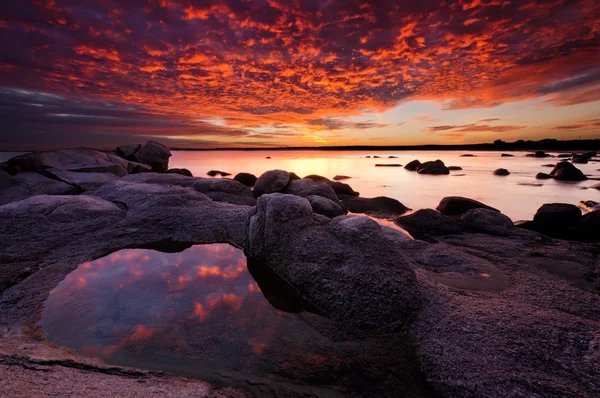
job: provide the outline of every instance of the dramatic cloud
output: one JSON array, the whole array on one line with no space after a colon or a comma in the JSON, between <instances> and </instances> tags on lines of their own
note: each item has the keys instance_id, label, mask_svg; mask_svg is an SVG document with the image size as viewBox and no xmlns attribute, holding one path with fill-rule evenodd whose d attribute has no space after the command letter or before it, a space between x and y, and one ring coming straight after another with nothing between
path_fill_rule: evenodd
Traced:
<instances>
[{"instance_id":1,"label":"dramatic cloud","mask_svg":"<svg viewBox=\"0 0 600 398\"><path fill-rule=\"evenodd\" d=\"M457 133L479 132L495 132L493 133L512 131L519 130L525 128L525 126L507 125L499 125L477 124L469 124L465 125L449 125L435 126L427 128L428 133L434 133L442 131L454 130L454 133L438 134L444 136L456 137L459 136ZM466 135L461 133L460 136Z\"/></svg>"},{"instance_id":2,"label":"dramatic cloud","mask_svg":"<svg viewBox=\"0 0 600 398\"><path fill-rule=\"evenodd\" d=\"M301 130L360 130L385 127L371 122L357 123L346 120L363 112L376 113L415 99L440 102L446 110L492 107L508 102L544 97L550 106L574 105L600 100L600 3L594 0L449 0L390 1L358 0L325 0L314 1L256 0L24 0L5 3L0 12L0 87L23 93L20 104L2 104L2 116L12 114L9 125L12 136L31 128L51 134L60 131L52 125L82 125L105 134L181 137L186 143L205 137L229 137L230 143L258 137L277 137L264 132L253 133L252 129L281 124L295 126L293 144L302 139ZM198 121L220 118L221 125ZM495 131L515 126L488 126Z\"/></svg>"}]
</instances>

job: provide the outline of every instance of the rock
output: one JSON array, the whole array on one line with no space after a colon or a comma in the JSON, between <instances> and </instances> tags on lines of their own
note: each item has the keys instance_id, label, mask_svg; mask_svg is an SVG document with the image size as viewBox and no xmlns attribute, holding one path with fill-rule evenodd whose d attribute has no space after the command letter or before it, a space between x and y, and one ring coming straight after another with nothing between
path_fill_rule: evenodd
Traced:
<instances>
[{"instance_id":1,"label":"rock","mask_svg":"<svg viewBox=\"0 0 600 398\"><path fill-rule=\"evenodd\" d=\"M292 172L288 173L290 174L290 181L295 180L301 179L296 173Z\"/></svg>"},{"instance_id":2,"label":"rock","mask_svg":"<svg viewBox=\"0 0 600 398\"><path fill-rule=\"evenodd\" d=\"M537 187L541 187L544 185L540 183L518 183L517 185L526 186ZM540 173L538 174L542 174L544 173Z\"/></svg>"},{"instance_id":3,"label":"rock","mask_svg":"<svg viewBox=\"0 0 600 398\"><path fill-rule=\"evenodd\" d=\"M60 181L54 180L34 172L25 172L12 176L0 169L0 206L9 203L22 200L32 196L41 195L70 195L77 194L81 191L73 186Z\"/></svg>"},{"instance_id":4,"label":"rock","mask_svg":"<svg viewBox=\"0 0 600 398\"><path fill-rule=\"evenodd\" d=\"M232 179L223 179L199 178L190 186L195 190L202 193L216 202L224 202L239 205L255 206L256 202L255 198L251 190L246 186Z\"/></svg>"},{"instance_id":5,"label":"rock","mask_svg":"<svg viewBox=\"0 0 600 398\"><path fill-rule=\"evenodd\" d=\"M333 177L333 180L337 181L342 180L348 179L352 178L350 176L342 175L337 175Z\"/></svg>"},{"instance_id":6,"label":"rock","mask_svg":"<svg viewBox=\"0 0 600 398\"><path fill-rule=\"evenodd\" d=\"M272 159L270 158L272 157L269 156L265 157L265 159Z\"/></svg>"},{"instance_id":7,"label":"rock","mask_svg":"<svg viewBox=\"0 0 600 398\"><path fill-rule=\"evenodd\" d=\"M261 196L249 219L248 230L248 242L243 246L252 257L265 258L265 263L321 312L343 324L368 330L398 330L411 322L419 308L421 300L411 261L402 254L397 242L387 238L382 226L367 217L354 216L338 217L321 226L316 222L308 200L290 195L272 194ZM325 245L328 249L322 250Z\"/></svg>"},{"instance_id":8,"label":"rock","mask_svg":"<svg viewBox=\"0 0 600 398\"><path fill-rule=\"evenodd\" d=\"M226 172L218 170L211 170L207 172L207 176L208 175L212 177L219 175L220 175L223 177L225 177L231 175L231 173Z\"/></svg>"},{"instance_id":9,"label":"rock","mask_svg":"<svg viewBox=\"0 0 600 398\"><path fill-rule=\"evenodd\" d=\"M391 159L394 158L399 158L396 156L391 155L387 157Z\"/></svg>"},{"instance_id":10,"label":"rock","mask_svg":"<svg viewBox=\"0 0 600 398\"><path fill-rule=\"evenodd\" d=\"M535 178L538 179L551 179L554 177L548 174L544 173L539 172L541 173L537 173Z\"/></svg>"},{"instance_id":11,"label":"rock","mask_svg":"<svg viewBox=\"0 0 600 398\"><path fill-rule=\"evenodd\" d=\"M572 239L584 242L600 242L600 210L596 210L583 215L578 221L578 222L570 227L565 235L567 239Z\"/></svg>"},{"instance_id":12,"label":"rock","mask_svg":"<svg viewBox=\"0 0 600 398\"><path fill-rule=\"evenodd\" d=\"M550 175L554 177L556 180L563 181L582 181L588 179L583 173L572 164L568 162L564 161L557 164L551 172Z\"/></svg>"},{"instance_id":13,"label":"rock","mask_svg":"<svg viewBox=\"0 0 600 398\"><path fill-rule=\"evenodd\" d=\"M153 172L164 172L168 170L168 164L171 154L168 148L161 144L156 142L150 141L133 154L133 156L137 162L151 166Z\"/></svg>"},{"instance_id":14,"label":"rock","mask_svg":"<svg viewBox=\"0 0 600 398\"><path fill-rule=\"evenodd\" d=\"M76 172L54 169L48 169L44 173L51 176L55 179L59 180L76 187L83 191L89 191L94 190L105 184L113 182L119 179L119 177L111 173L91 172Z\"/></svg>"},{"instance_id":15,"label":"rock","mask_svg":"<svg viewBox=\"0 0 600 398\"><path fill-rule=\"evenodd\" d=\"M510 173L507 169L501 168L494 170L493 174L497 176L506 176L510 175Z\"/></svg>"},{"instance_id":16,"label":"rock","mask_svg":"<svg viewBox=\"0 0 600 398\"><path fill-rule=\"evenodd\" d=\"M381 158L381 157L376 155L374 156L372 157L374 158Z\"/></svg>"},{"instance_id":17,"label":"rock","mask_svg":"<svg viewBox=\"0 0 600 398\"><path fill-rule=\"evenodd\" d=\"M460 155L460 157L476 157L476 155L470 154L464 154Z\"/></svg>"},{"instance_id":18,"label":"rock","mask_svg":"<svg viewBox=\"0 0 600 398\"><path fill-rule=\"evenodd\" d=\"M575 224L581 217L581 210L576 206L568 204L556 203L551 204L544 204L538 209L533 219L534 224L536 225L539 232L547 232L564 230L570 226Z\"/></svg>"},{"instance_id":19,"label":"rock","mask_svg":"<svg viewBox=\"0 0 600 398\"><path fill-rule=\"evenodd\" d=\"M375 164L376 167L400 167L403 165L399 164Z\"/></svg>"},{"instance_id":20,"label":"rock","mask_svg":"<svg viewBox=\"0 0 600 398\"><path fill-rule=\"evenodd\" d=\"M264 173L257 179L254 185L254 196L258 197L264 194L279 192L283 190L287 186L290 181L290 175L287 171L281 170L271 170Z\"/></svg>"},{"instance_id":21,"label":"rock","mask_svg":"<svg viewBox=\"0 0 600 398\"><path fill-rule=\"evenodd\" d=\"M514 157L514 155L505 153L503 153L502 152L501 157Z\"/></svg>"},{"instance_id":22,"label":"rock","mask_svg":"<svg viewBox=\"0 0 600 398\"><path fill-rule=\"evenodd\" d=\"M191 171L185 168L171 168L164 172L166 173L179 174L184 176L193 177Z\"/></svg>"},{"instance_id":23,"label":"rock","mask_svg":"<svg viewBox=\"0 0 600 398\"><path fill-rule=\"evenodd\" d=\"M395 220L395 223L406 230L416 238L420 238L422 235L441 236L451 234L459 234L463 232L464 228L452 218L443 215L435 210L429 209L421 209L410 215L400 217Z\"/></svg>"},{"instance_id":24,"label":"rock","mask_svg":"<svg viewBox=\"0 0 600 398\"><path fill-rule=\"evenodd\" d=\"M316 182L321 181L329 181L329 179L323 176L312 174L313 175L308 175L303 178L308 179L309 179Z\"/></svg>"},{"instance_id":25,"label":"rock","mask_svg":"<svg viewBox=\"0 0 600 398\"><path fill-rule=\"evenodd\" d=\"M316 195L311 195L306 198L309 202L314 212L325 216L331 218L343 215L347 213L339 204L329 199Z\"/></svg>"},{"instance_id":26,"label":"rock","mask_svg":"<svg viewBox=\"0 0 600 398\"><path fill-rule=\"evenodd\" d=\"M404 166L405 169L411 171L416 171L417 169L421 164L422 163L418 160L413 160Z\"/></svg>"},{"instance_id":27,"label":"rock","mask_svg":"<svg viewBox=\"0 0 600 398\"><path fill-rule=\"evenodd\" d=\"M250 173L248 173L243 172L235 175L233 179L241 183L246 186L250 187L254 186L257 180L256 176Z\"/></svg>"},{"instance_id":28,"label":"rock","mask_svg":"<svg viewBox=\"0 0 600 398\"><path fill-rule=\"evenodd\" d=\"M171 185L191 188L203 194L207 197L217 202L225 202L233 204L253 206L256 202L253 193L249 188L234 180L230 179L217 179L209 178L189 177L178 174L156 173L144 173L142 174L129 175L121 179L123 181L144 184L155 184L165 186Z\"/></svg>"},{"instance_id":29,"label":"rock","mask_svg":"<svg viewBox=\"0 0 600 398\"><path fill-rule=\"evenodd\" d=\"M86 148L77 148L73 149L64 149L56 151L44 152L36 152L18 156L12 158L7 162L9 169L16 173L22 171L27 171L42 172L48 169L53 169L77 172L89 172L110 173L120 177L130 173L142 172L151 170L148 166L137 163L131 162L118 156L99 151Z\"/></svg>"},{"instance_id":30,"label":"rock","mask_svg":"<svg viewBox=\"0 0 600 398\"><path fill-rule=\"evenodd\" d=\"M588 158L584 157L576 157L572 159L572 163L577 164L587 164L588 162Z\"/></svg>"},{"instance_id":31,"label":"rock","mask_svg":"<svg viewBox=\"0 0 600 398\"><path fill-rule=\"evenodd\" d=\"M335 193L338 195L344 195L359 196L359 192L354 191L350 185L336 181L328 181L329 185L333 188Z\"/></svg>"},{"instance_id":32,"label":"rock","mask_svg":"<svg viewBox=\"0 0 600 398\"><path fill-rule=\"evenodd\" d=\"M312 195L316 195L324 197L334 201L338 201L338 197L333 188L327 181L316 181L306 178L303 179L290 181L283 191L285 193L303 197L307 197Z\"/></svg>"},{"instance_id":33,"label":"rock","mask_svg":"<svg viewBox=\"0 0 600 398\"><path fill-rule=\"evenodd\" d=\"M543 164L545 165L541 165L541 167L550 167L554 168L555 166L555 164Z\"/></svg>"},{"instance_id":34,"label":"rock","mask_svg":"<svg viewBox=\"0 0 600 398\"><path fill-rule=\"evenodd\" d=\"M386 197L364 198L345 195L340 195L339 197L342 203L347 206L349 211L355 213L362 213L371 215L380 218L390 218L406 213L409 209L397 200L392 198Z\"/></svg>"},{"instance_id":35,"label":"rock","mask_svg":"<svg viewBox=\"0 0 600 398\"><path fill-rule=\"evenodd\" d=\"M500 211L475 200L467 198L461 197L453 196L451 197L446 197L441 200L436 209L444 215L451 216L455 216L460 215L472 209L478 208L482 208L497 212Z\"/></svg>"},{"instance_id":36,"label":"rock","mask_svg":"<svg viewBox=\"0 0 600 398\"><path fill-rule=\"evenodd\" d=\"M129 144L131 145L126 145L117 147L116 149L118 154L124 158L131 160L133 160L133 155L141 148L141 144Z\"/></svg>"},{"instance_id":37,"label":"rock","mask_svg":"<svg viewBox=\"0 0 600 398\"><path fill-rule=\"evenodd\" d=\"M38 195L26 199L22 201L8 204L4 206L0 207L0 217L12 217L25 216L42 212L46 215L47 222L66 223L101 217L122 216L126 213L115 204L109 201L97 197L85 195L68 195L64 196L52 195Z\"/></svg>"},{"instance_id":38,"label":"rock","mask_svg":"<svg viewBox=\"0 0 600 398\"><path fill-rule=\"evenodd\" d=\"M542 158L549 157L552 155L547 154L543 151L536 151L536 152L532 154L528 154L525 156L529 157Z\"/></svg>"},{"instance_id":39,"label":"rock","mask_svg":"<svg viewBox=\"0 0 600 398\"><path fill-rule=\"evenodd\" d=\"M591 188L592 188L600 190L600 184L596 184L590 187Z\"/></svg>"},{"instance_id":40,"label":"rock","mask_svg":"<svg viewBox=\"0 0 600 398\"><path fill-rule=\"evenodd\" d=\"M580 201L577 206L585 212L599 211L600 209L600 203L590 200L588 201Z\"/></svg>"},{"instance_id":41,"label":"rock","mask_svg":"<svg viewBox=\"0 0 600 398\"><path fill-rule=\"evenodd\" d=\"M559 153L558 158L570 158L573 156L570 154L560 154Z\"/></svg>"},{"instance_id":42,"label":"rock","mask_svg":"<svg viewBox=\"0 0 600 398\"><path fill-rule=\"evenodd\" d=\"M453 171L458 171L462 170L462 167L456 166L447 166L448 170Z\"/></svg>"},{"instance_id":43,"label":"rock","mask_svg":"<svg viewBox=\"0 0 600 398\"><path fill-rule=\"evenodd\" d=\"M509 229L513 227L513 223L511 219L504 214L484 208L475 208L468 211L459 216L458 220L468 224L478 230L488 233L502 235L506 233Z\"/></svg>"},{"instance_id":44,"label":"rock","mask_svg":"<svg viewBox=\"0 0 600 398\"><path fill-rule=\"evenodd\" d=\"M367 156L364 158L371 158L371 156Z\"/></svg>"},{"instance_id":45,"label":"rock","mask_svg":"<svg viewBox=\"0 0 600 398\"><path fill-rule=\"evenodd\" d=\"M442 161L438 159L439 160L425 162L418 166L417 171L420 174L443 175L449 174L449 170Z\"/></svg>"}]
</instances>

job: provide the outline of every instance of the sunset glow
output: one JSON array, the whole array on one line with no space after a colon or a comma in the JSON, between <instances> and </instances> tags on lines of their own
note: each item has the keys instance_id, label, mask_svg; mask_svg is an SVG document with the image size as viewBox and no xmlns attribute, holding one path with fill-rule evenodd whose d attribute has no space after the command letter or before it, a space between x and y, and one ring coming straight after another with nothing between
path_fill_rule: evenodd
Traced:
<instances>
[{"instance_id":1,"label":"sunset glow","mask_svg":"<svg viewBox=\"0 0 600 398\"><path fill-rule=\"evenodd\" d=\"M377 2L370 0L258 0L166 0L126 1L26 0L3 5L0 16L0 111L4 124L0 145L4 149L43 149L82 145L102 148L154 139L173 147L238 147L436 144L490 142L496 139L600 138L600 3L594 0L565 1L559 0L435 0Z\"/></svg>"}]
</instances>

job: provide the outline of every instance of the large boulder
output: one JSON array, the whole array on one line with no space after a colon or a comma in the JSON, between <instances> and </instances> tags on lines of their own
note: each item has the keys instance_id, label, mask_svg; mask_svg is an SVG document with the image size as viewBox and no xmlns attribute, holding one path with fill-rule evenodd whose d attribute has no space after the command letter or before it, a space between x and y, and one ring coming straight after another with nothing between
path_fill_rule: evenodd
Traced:
<instances>
[{"instance_id":1,"label":"large boulder","mask_svg":"<svg viewBox=\"0 0 600 398\"><path fill-rule=\"evenodd\" d=\"M282 192L302 197L307 197L311 195L316 195L324 197L334 201L338 201L338 197L333 188L327 181L316 181L306 178L290 181Z\"/></svg>"},{"instance_id":2,"label":"large boulder","mask_svg":"<svg viewBox=\"0 0 600 398\"><path fill-rule=\"evenodd\" d=\"M509 229L513 227L513 223L511 219L504 214L484 208L475 208L468 211L459 216L458 220L467 224L476 229L487 233L501 235L506 233Z\"/></svg>"},{"instance_id":3,"label":"large boulder","mask_svg":"<svg viewBox=\"0 0 600 398\"><path fill-rule=\"evenodd\" d=\"M256 176L250 173L248 173L243 172L235 175L233 179L241 183L246 186L250 187L254 186L257 180Z\"/></svg>"},{"instance_id":4,"label":"large boulder","mask_svg":"<svg viewBox=\"0 0 600 398\"><path fill-rule=\"evenodd\" d=\"M36 152L18 156L9 159L8 166L13 172L28 171L42 172L49 169L55 169L76 172L91 172L110 173L120 177L132 173L150 171L150 167L146 165L133 162L112 154L96 150L85 148L76 148L45 152Z\"/></svg>"},{"instance_id":5,"label":"large boulder","mask_svg":"<svg viewBox=\"0 0 600 398\"><path fill-rule=\"evenodd\" d=\"M306 197L315 213L323 215L327 217L331 218L343 215L347 213L347 212L340 204L329 199L321 196L315 195L311 195Z\"/></svg>"},{"instance_id":6,"label":"large boulder","mask_svg":"<svg viewBox=\"0 0 600 398\"><path fill-rule=\"evenodd\" d=\"M561 181L583 181L588 179L582 172L571 163L564 161L557 164L551 172L550 175L555 179Z\"/></svg>"},{"instance_id":7,"label":"large boulder","mask_svg":"<svg viewBox=\"0 0 600 398\"><path fill-rule=\"evenodd\" d=\"M150 166L154 172L164 172L168 170L169 157L171 157L171 153L168 148L161 144L156 142L150 141L138 150L132 155L136 161Z\"/></svg>"},{"instance_id":8,"label":"large boulder","mask_svg":"<svg viewBox=\"0 0 600 398\"><path fill-rule=\"evenodd\" d=\"M445 166L444 162L438 159L439 160L425 162L417 167L417 172L420 174L445 175L450 173L449 169Z\"/></svg>"},{"instance_id":9,"label":"large boulder","mask_svg":"<svg viewBox=\"0 0 600 398\"><path fill-rule=\"evenodd\" d=\"M422 163L418 160L413 160L404 166L405 169L411 171L416 171L417 169L421 164Z\"/></svg>"},{"instance_id":10,"label":"large boulder","mask_svg":"<svg viewBox=\"0 0 600 398\"><path fill-rule=\"evenodd\" d=\"M371 215L380 218L393 218L405 213L410 209L397 200L392 198L386 197L365 198L347 195L340 195L339 197L341 201L348 209L351 213L362 213Z\"/></svg>"},{"instance_id":11,"label":"large boulder","mask_svg":"<svg viewBox=\"0 0 600 398\"><path fill-rule=\"evenodd\" d=\"M450 197L446 197L441 200L436 209L441 213L448 216L457 216L462 214L472 209L479 208L483 208L497 212L499 212L499 210L472 199L461 197L454 196Z\"/></svg>"},{"instance_id":12,"label":"large boulder","mask_svg":"<svg viewBox=\"0 0 600 398\"><path fill-rule=\"evenodd\" d=\"M249 255L261 259L322 313L342 324L368 330L392 331L402 329L412 321L421 304L421 297L410 259L404 256L396 241L390 239L381 225L369 218L357 216L337 217L322 225L315 217L308 200L291 195L277 194L261 195L249 219L248 226L248 240L244 247Z\"/></svg>"},{"instance_id":13,"label":"large boulder","mask_svg":"<svg viewBox=\"0 0 600 398\"><path fill-rule=\"evenodd\" d=\"M536 229L540 232L557 232L566 230L569 227L577 223L581 217L581 210L575 205L559 203L543 204L537 211L533 219Z\"/></svg>"},{"instance_id":14,"label":"large boulder","mask_svg":"<svg viewBox=\"0 0 600 398\"><path fill-rule=\"evenodd\" d=\"M287 171L281 170L271 170L264 173L257 179L254 185L254 196L258 197L265 194L280 192L287 186L290 180L290 175Z\"/></svg>"}]
</instances>

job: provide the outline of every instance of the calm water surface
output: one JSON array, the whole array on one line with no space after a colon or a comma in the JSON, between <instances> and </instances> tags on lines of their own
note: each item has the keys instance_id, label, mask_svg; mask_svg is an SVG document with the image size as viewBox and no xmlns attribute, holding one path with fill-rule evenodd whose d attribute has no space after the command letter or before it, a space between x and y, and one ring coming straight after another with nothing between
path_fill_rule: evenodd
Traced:
<instances>
[{"instance_id":1,"label":"calm water surface","mask_svg":"<svg viewBox=\"0 0 600 398\"><path fill-rule=\"evenodd\" d=\"M371 334L342 327L318 314L318 310L301 298L269 268L255 260L248 260L242 251L226 244L194 245L179 253L167 253L144 249L125 249L96 260L82 264L51 291L44 307L41 324L49 341L75 350L83 355L102 358L106 363L165 371L210 382L217 385L238 387L256 396L373 396L394 396L398 392L412 396L430 396L430 391L424 382L411 349L401 334Z\"/></svg>"},{"instance_id":2,"label":"calm water surface","mask_svg":"<svg viewBox=\"0 0 600 398\"><path fill-rule=\"evenodd\" d=\"M477 157L459 157L464 151L273 151L260 151L172 151L170 167L188 168L196 176L206 176L207 170L216 169L235 174L239 172L249 172L258 176L265 171L277 168L294 172L302 177L311 174L318 174L330 178L339 174L353 177L343 182L348 183L364 197L385 196L397 199L412 209L435 208L444 196L464 196L481 201L499 209L514 220L531 219L535 212L542 204L556 202L576 204L582 200L600 201L600 191L595 189L585 189L599 182L593 180L573 183L550 180L535 180L537 172L550 172L551 168L542 166L560 161L557 157L538 159L524 156L529 152L511 152L515 157L501 157L499 152L469 152ZM442 159L447 166L461 166L463 171L452 171L450 176L419 175L403 168L387 167L375 167L375 164L396 163L404 165L415 159L423 161ZM600 179L600 161L575 165L590 177ZM500 167L510 170L511 175L504 177L494 176L491 172ZM378 159L372 158L373 154L382 157ZM395 159L387 158L395 155Z\"/></svg>"}]
</instances>

